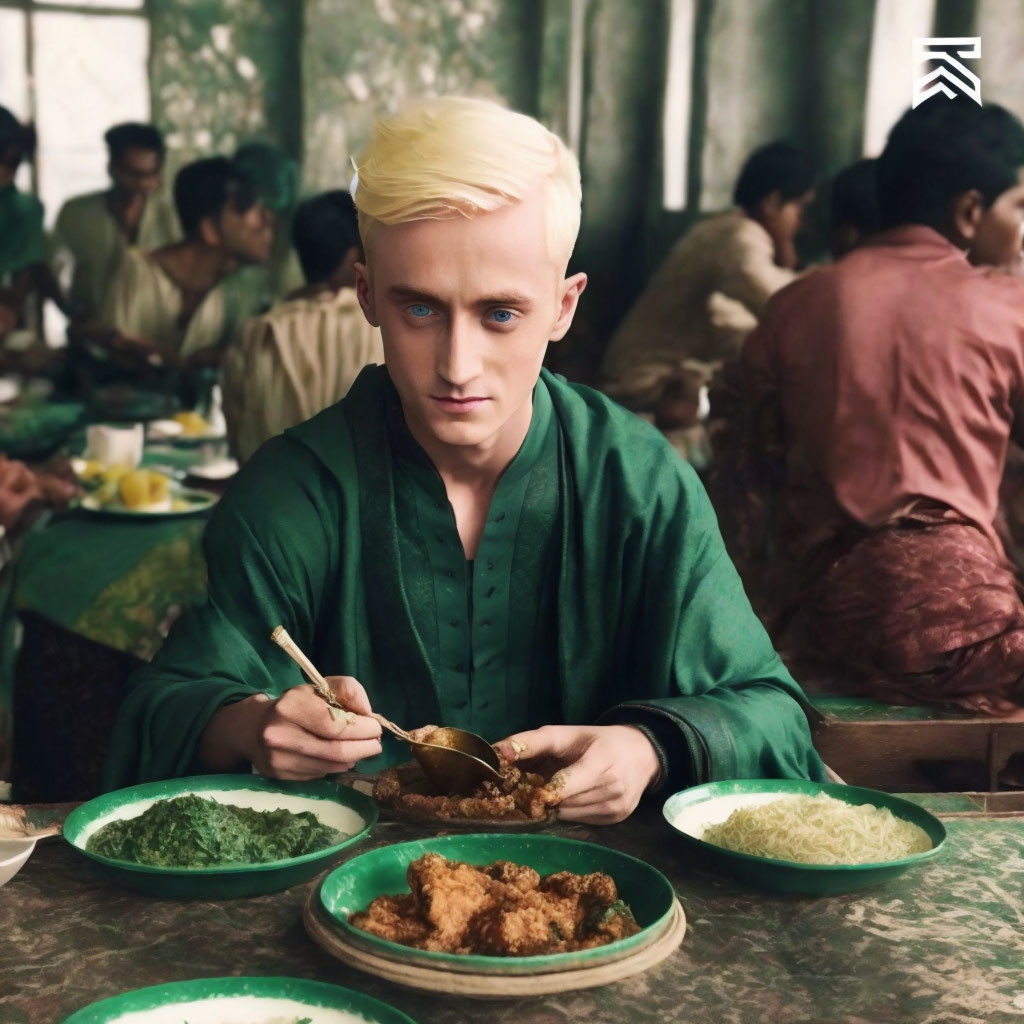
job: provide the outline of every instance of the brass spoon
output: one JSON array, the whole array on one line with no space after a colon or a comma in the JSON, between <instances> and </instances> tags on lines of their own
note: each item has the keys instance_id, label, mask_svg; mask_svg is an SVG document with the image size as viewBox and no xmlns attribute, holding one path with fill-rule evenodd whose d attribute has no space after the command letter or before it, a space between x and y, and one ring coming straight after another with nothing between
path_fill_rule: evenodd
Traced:
<instances>
[{"instance_id":1,"label":"brass spoon","mask_svg":"<svg viewBox=\"0 0 1024 1024\"><path fill-rule=\"evenodd\" d=\"M467 794L484 781L501 782L500 762L492 746L479 735L458 728L440 727L429 733L430 742L418 738L378 713L370 714L384 729L407 743L429 782L442 794ZM352 712L340 703L320 673L292 639L283 626L278 625L271 637L299 666L309 679L316 693L326 702L334 718L339 710L350 716Z\"/></svg>"}]
</instances>

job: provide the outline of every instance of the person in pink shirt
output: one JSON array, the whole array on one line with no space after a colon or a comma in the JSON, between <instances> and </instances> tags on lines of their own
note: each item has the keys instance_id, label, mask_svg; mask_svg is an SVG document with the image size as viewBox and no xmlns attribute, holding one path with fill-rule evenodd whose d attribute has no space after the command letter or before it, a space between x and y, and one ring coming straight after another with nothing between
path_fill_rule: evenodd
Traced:
<instances>
[{"instance_id":1,"label":"person in pink shirt","mask_svg":"<svg viewBox=\"0 0 1024 1024\"><path fill-rule=\"evenodd\" d=\"M1024 436L1024 279L999 269L1020 260L1024 228L1024 126L1002 107L936 97L905 115L892 131L877 167L882 232L835 263L796 282L774 296L741 354L741 377L759 478L775 482L773 538L793 583L774 628L776 642L800 660L823 661L841 670L857 693L898 704L951 703L990 715L1024 717L1024 611L1021 579L1006 557L998 528L999 488L1009 442Z\"/></svg>"}]
</instances>

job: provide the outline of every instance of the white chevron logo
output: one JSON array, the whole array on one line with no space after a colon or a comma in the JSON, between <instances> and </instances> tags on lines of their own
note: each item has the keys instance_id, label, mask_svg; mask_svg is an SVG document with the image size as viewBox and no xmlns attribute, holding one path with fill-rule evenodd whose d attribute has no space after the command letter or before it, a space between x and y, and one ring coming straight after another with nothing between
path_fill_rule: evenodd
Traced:
<instances>
[{"instance_id":1,"label":"white chevron logo","mask_svg":"<svg viewBox=\"0 0 1024 1024\"><path fill-rule=\"evenodd\" d=\"M947 37L929 38L915 37L913 41L915 68L928 61L942 61L938 66L915 81L912 107L916 108L921 103L940 92L950 99L959 93L981 105L980 79L967 68L959 58L975 60L981 57L981 37Z\"/></svg>"}]
</instances>

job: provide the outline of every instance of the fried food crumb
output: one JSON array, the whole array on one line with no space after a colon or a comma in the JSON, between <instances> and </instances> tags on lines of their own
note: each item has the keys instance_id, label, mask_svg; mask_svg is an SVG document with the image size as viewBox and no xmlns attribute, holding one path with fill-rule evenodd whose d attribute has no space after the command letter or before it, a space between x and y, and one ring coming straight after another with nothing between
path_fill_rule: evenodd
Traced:
<instances>
[{"instance_id":1,"label":"fried food crumb","mask_svg":"<svg viewBox=\"0 0 1024 1024\"><path fill-rule=\"evenodd\" d=\"M364 910L351 915L350 924L366 932L400 944L437 952L501 956L526 956L570 952L597 947L637 933L640 929L628 906L620 900L614 880L602 872L580 875L565 871L542 877L534 869L502 860L481 868L428 852L410 865L407 871L410 894L379 896Z\"/></svg>"},{"instance_id":2,"label":"fried food crumb","mask_svg":"<svg viewBox=\"0 0 1024 1024\"><path fill-rule=\"evenodd\" d=\"M527 771L500 758L501 783L485 781L467 796L446 795L416 791L405 783L401 768L390 768L380 773L375 782L374 797L381 805L402 810L420 817L429 817L442 820L465 819L492 819L538 821L547 818L560 795L542 776ZM423 780L417 776L417 789L423 786Z\"/></svg>"}]
</instances>

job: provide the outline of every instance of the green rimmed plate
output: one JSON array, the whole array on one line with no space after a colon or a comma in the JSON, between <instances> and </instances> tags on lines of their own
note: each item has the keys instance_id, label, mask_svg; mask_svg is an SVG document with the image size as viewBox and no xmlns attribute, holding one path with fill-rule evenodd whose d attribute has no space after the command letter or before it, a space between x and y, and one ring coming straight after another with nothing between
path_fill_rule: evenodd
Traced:
<instances>
[{"instance_id":1,"label":"green rimmed plate","mask_svg":"<svg viewBox=\"0 0 1024 1024\"><path fill-rule=\"evenodd\" d=\"M64 823L63 836L112 879L148 894L181 898L225 898L255 896L287 888L324 870L341 852L364 838L378 818L376 804L364 794L328 781L293 783L240 774L201 776L150 783L115 791L92 800L73 810ZM155 867L109 858L85 850L90 835L111 821L138 816L156 801L186 794L194 794L260 810L286 809L296 812L311 811L325 824L345 834L345 838L321 850L301 856L261 864L233 865L192 869Z\"/></svg>"},{"instance_id":2,"label":"green rimmed plate","mask_svg":"<svg viewBox=\"0 0 1024 1024\"><path fill-rule=\"evenodd\" d=\"M207 491L184 487L173 482L169 488L170 507L150 509L131 508L121 503L119 499L108 502L101 501L97 494L87 494L80 501L78 507L90 513L105 516L145 519L162 518L192 515L208 511L219 501L219 496Z\"/></svg>"},{"instance_id":3,"label":"green rimmed plate","mask_svg":"<svg viewBox=\"0 0 1024 1024\"><path fill-rule=\"evenodd\" d=\"M136 990L95 1003L73 1014L63 1024L183 1024L245 1024L310 1019L312 1024L416 1024L406 1014L368 995L328 983L284 977L233 977L170 983Z\"/></svg>"},{"instance_id":4,"label":"green rimmed plate","mask_svg":"<svg viewBox=\"0 0 1024 1024\"><path fill-rule=\"evenodd\" d=\"M946 829L936 817L910 801L873 789L833 784L822 784L800 780L733 780L702 785L674 794L663 806L664 818L689 846L700 852L708 865L757 887L771 891L821 896L851 891L886 881L937 855L946 838ZM849 865L814 865L778 860L735 852L703 841L701 837L708 826L725 821L732 812L742 807L757 806L788 795L813 796L821 792L852 805L867 804L892 811L894 815L923 829L934 844L930 850L889 862Z\"/></svg>"},{"instance_id":5,"label":"green rimmed plate","mask_svg":"<svg viewBox=\"0 0 1024 1024\"><path fill-rule=\"evenodd\" d=\"M652 944L671 926L675 909L675 893L666 876L645 862L605 846L550 835L489 833L445 836L400 843L366 852L339 866L324 879L318 894L319 904L343 940L395 962L466 974L532 975L574 971L622 960ZM630 905L641 931L636 935L597 948L576 952L523 957L502 957L440 953L413 948L375 937L349 924L349 914L365 909L379 895L409 892L405 874L410 863L429 851L479 866L502 860L533 867L541 876L564 870L580 873L603 871L615 880L621 898Z\"/></svg>"}]
</instances>

